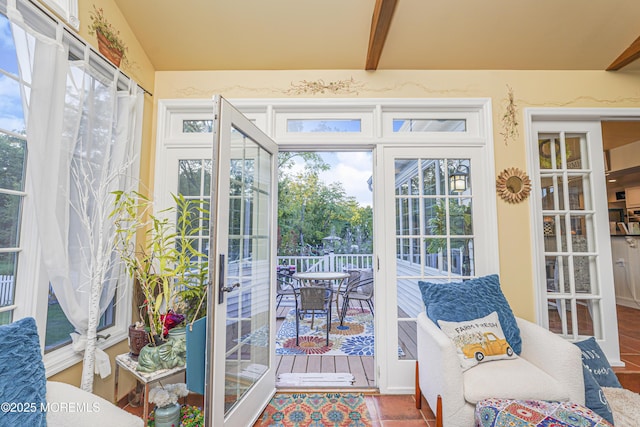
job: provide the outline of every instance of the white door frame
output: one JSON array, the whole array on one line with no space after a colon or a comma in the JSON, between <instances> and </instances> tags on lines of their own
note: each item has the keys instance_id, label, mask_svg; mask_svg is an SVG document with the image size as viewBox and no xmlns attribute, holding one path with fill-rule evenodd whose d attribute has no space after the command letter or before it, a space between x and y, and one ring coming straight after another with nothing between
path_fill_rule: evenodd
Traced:
<instances>
[{"instance_id":1,"label":"white door frame","mask_svg":"<svg viewBox=\"0 0 640 427\"><path fill-rule=\"evenodd\" d=\"M536 319L539 324L545 324L547 305L543 284L545 280L541 243L539 237L543 235L540 202L537 197L540 193L538 186L538 142L533 122L555 122L560 127L564 124L575 126L580 123L599 123L603 120L630 119L640 120L640 108L526 108L524 112L525 118L525 134L528 168L532 174L532 195L530 206L534 284L534 290L536 297ZM619 353L617 320L613 279L613 272L607 212L606 208L607 200L604 173L604 156L592 155L594 178L599 181L594 182L594 204L601 212L596 217L596 239L601 260L598 272L598 281L603 286L601 290L604 316L604 339L598 341L612 366L624 366Z\"/></svg>"}]
</instances>

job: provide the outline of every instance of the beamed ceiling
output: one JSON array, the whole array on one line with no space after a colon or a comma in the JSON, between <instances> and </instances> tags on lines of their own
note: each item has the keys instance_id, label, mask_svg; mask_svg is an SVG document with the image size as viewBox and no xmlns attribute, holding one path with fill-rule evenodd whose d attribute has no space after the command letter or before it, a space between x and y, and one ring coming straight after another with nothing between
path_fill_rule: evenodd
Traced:
<instances>
[{"instance_id":1,"label":"beamed ceiling","mask_svg":"<svg viewBox=\"0 0 640 427\"><path fill-rule=\"evenodd\" d=\"M529 70L640 70L640 0L537 0L533 1L489 0L192 0L185 2L170 0L114 0L157 70L301 70L305 69L430 70L481 70L486 69Z\"/></svg>"}]
</instances>

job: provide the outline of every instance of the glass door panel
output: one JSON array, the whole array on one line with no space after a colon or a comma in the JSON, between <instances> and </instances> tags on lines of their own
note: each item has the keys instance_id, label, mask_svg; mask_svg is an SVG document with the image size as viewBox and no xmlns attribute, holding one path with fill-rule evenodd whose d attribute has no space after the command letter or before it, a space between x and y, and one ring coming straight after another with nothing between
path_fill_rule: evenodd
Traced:
<instances>
[{"instance_id":1,"label":"glass door panel","mask_svg":"<svg viewBox=\"0 0 640 427\"><path fill-rule=\"evenodd\" d=\"M615 297L613 292L610 245L600 123L594 122L534 122L535 162L539 192L536 198L536 221L538 232L538 254L541 295L540 316L551 331L571 340L580 340L593 335L612 362L619 359L619 354L616 325Z\"/></svg>"},{"instance_id":2,"label":"glass door panel","mask_svg":"<svg viewBox=\"0 0 640 427\"><path fill-rule=\"evenodd\" d=\"M211 261L217 261L212 267L214 300L212 311L214 315L212 345L208 348L213 354L213 368L209 375L213 396L210 402L212 409L208 418L214 426L242 426L251 425L275 390L275 377L272 365L273 320L271 309L274 305L272 288L274 257L275 181L277 146L222 98L216 98L220 106L217 127L219 138L213 158L218 158L215 182L212 186L212 219L213 223Z\"/></svg>"},{"instance_id":3,"label":"glass door panel","mask_svg":"<svg viewBox=\"0 0 640 427\"><path fill-rule=\"evenodd\" d=\"M387 334L396 345L388 346L389 370L393 377L388 379L388 388L401 383L412 368L411 362L416 359L416 316L425 309L417 283L420 280L441 283L464 280L496 270L491 250L477 251L477 246L488 248L490 226L481 227L477 224L489 224L494 219L487 216L489 198L477 193L483 186L482 150L452 148L444 149L418 147L412 149L386 148L384 152L384 171L385 217L385 241L394 241L392 252L387 252L387 263L391 269L387 275L386 288L391 297L387 302L394 310L395 319L389 319ZM483 271L478 272L476 265L481 265Z\"/></svg>"}]
</instances>

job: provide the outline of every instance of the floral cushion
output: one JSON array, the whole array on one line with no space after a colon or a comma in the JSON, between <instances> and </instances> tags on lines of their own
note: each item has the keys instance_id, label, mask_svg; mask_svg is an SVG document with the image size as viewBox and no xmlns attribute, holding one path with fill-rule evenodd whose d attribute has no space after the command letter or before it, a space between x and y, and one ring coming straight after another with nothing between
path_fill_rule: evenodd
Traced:
<instances>
[{"instance_id":1,"label":"floral cushion","mask_svg":"<svg viewBox=\"0 0 640 427\"><path fill-rule=\"evenodd\" d=\"M575 403L569 402L530 401L526 400L496 399L492 398L483 400L477 403L475 411L475 425L479 427L508 426L545 427L558 426L579 427L586 426L590 427L613 426L610 423L589 409Z\"/></svg>"}]
</instances>

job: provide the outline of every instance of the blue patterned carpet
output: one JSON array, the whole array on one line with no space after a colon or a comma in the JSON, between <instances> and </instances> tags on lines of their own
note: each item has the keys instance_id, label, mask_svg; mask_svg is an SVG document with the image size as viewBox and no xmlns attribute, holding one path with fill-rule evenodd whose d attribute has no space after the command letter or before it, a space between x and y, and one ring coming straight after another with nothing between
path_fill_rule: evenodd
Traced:
<instances>
[{"instance_id":1,"label":"blue patterned carpet","mask_svg":"<svg viewBox=\"0 0 640 427\"><path fill-rule=\"evenodd\" d=\"M276 355L317 355L374 356L373 317L368 309L350 308L346 314L342 328L337 316L333 316L328 347L326 343L326 317L316 316L314 321L313 328L311 328L311 314L300 321L299 338L299 345L296 345L295 309L289 312L279 330L276 337Z\"/></svg>"}]
</instances>

